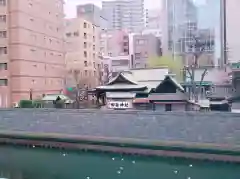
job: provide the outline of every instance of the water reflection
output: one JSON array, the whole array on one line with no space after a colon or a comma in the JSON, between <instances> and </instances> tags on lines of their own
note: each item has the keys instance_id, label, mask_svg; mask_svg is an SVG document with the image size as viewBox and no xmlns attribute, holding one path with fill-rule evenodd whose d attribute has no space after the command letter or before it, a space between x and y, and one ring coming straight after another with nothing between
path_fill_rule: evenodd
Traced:
<instances>
[{"instance_id":1,"label":"water reflection","mask_svg":"<svg viewBox=\"0 0 240 179\"><path fill-rule=\"evenodd\" d=\"M202 162L190 160L168 159L148 157L132 156L124 156L116 154L93 153L89 152L76 152L34 148L28 149L24 148L0 147L0 179L78 179L162 179L235 179L240 177L240 165L223 163L207 162Z\"/></svg>"}]
</instances>

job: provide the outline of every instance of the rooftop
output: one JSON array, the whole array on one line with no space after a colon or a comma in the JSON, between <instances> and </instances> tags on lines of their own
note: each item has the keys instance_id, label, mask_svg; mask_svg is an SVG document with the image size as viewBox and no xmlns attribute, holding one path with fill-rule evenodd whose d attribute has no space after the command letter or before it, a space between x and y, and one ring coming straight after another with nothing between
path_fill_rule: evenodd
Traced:
<instances>
[{"instance_id":1,"label":"rooftop","mask_svg":"<svg viewBox=\"0 0 240 179\"><path fill-rule=\"evenodd\" d=\"M107 85L97 87L97 89L122 89L120 88L129 89L142 89L146 88L147 90L145 91L149 91L152 89L157 87L165 78L168 75L169 71L167 68L150 68L146 69L133 69L128 71L124 71L120 73L115 77L111 79Z\"/></svg>"}]
</instances>

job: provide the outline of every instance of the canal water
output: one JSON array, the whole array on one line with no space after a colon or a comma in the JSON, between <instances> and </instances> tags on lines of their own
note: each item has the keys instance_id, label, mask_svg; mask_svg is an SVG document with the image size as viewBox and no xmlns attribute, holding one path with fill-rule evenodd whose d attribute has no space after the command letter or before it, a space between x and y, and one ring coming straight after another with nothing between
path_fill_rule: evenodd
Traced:
<instances>
[{"instance_id":1,"label":"canal water","mask_svg":"<svg viewBox=\"0 0 240 179\"><path fill-rule=\"evenodd\" d=\"M81 151L69 151L53 149L40 149L33 146L32 148L12 147L1 147L0 148L0 178L9 179L240 179L240 165L227 163L201 161L166 158L147 157L135 156L128 156L117 154L85 152Z\"/></svg>"}]
</instances>

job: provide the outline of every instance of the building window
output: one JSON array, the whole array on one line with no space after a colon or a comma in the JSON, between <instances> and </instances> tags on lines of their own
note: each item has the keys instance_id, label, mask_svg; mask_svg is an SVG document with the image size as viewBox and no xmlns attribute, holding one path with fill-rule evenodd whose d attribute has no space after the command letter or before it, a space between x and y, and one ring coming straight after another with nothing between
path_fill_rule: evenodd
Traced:
<instances>
[{"instance_id":1,"label":"building window","mask_svg":"<svg viewBox=\"0 0 240 179\"><path fill-rule=\"evenodd\" d=\"M137 60L141 59L141 53L135 53L135 59Z\"/></svg>"},{"instance_id":2,"label":"building window","mask_svg":"<svg viewBox=\"0 0 240 179\"><path fill-rule=\"evenodd\" d=\"M172 111L172 104L165 104L165 111Z\"/></svg>"},{"instance_id":3,"label":"building window","mask_svg":"<svg viewBox=\"0 0 240 179\"><path fill-rule=\"evenodd\" d=\"M0 0L0 6L6 6L6 0Z\"/></svg>"},{"instance_id":4,"label":"building window","mask_svg":"<svg viewBox=\"0 0 240 179\"><path fill-rule=\"evenodd\" d=\"M87 58L87 53L88 52L84 51L84 57Z\"/></svg>"},{"instance_id":5,"label":"building window","mask_svg":"<svg viewBox=\"0 0 240 179\"><path fill-rule=\"evenodd\" d=\"M96 76L96 71L94 71L94 76Z\"/></svg>"},{"instance_id":6,"label":"building window","mask_svg":"<svg viewBox=\"0 0 240 179\"><path fill-rule=\"evenodd\" d=\"M96 57L95 53L93 53L93 59L97 58Z\"/></svg>"},{"instance_id":7,"label":"building window","mask_svg":"<svg viewBox=\"0 0 240 179\"><path fill-rule=\"evenodd\" d=\"M66 37L71 37L71 33L66 33Z\"/></svg>"},{"instance_id":8,"label":"building window","mask_svg":"<svg viewBox=\"0 0 240 179\"><path fill-rule=\"evenodd\" d=\"M79 35L79 32L77 31L76 33L75 31L73 35L76 37L80 36Z\"/></svg>"},{"instance_id":9,"label":"building window","mask_svg":"<svg viewBox=\"0 0 240 179\"><path fill-rule=\"evenodd\" d=\"M87 67L88 66L87 61L84 61L84 66Z\"/></svg>"},{"instance_id":10,"label":"building window","mask_svg":"<svg viewBox=\"0 0 240 179\"><path fill-rule=\"evenodd\" d=\"M93 36L93 42L95 42L95 36Z\"/></svg>"},{"instance_id":11,"label":"building window","mask_svg":"<svg viewBox=\"0 0 240 179\"><path fill-rule=\"evenodd\" d=\"M87 39L87 33L84 33L84 39Z\"/></svg>"},{"instance_id":12,"label":"building window","mask_svg":"<svg viewBox=\"0 0 240 179\"><path fill-rule=\"evenodd\" d=\"M141 45L145 44L145 40L137 40L137 44L140 45Z\"/></svg>"},{"instance_id":13,"label":"building window","mask_svg":"<svg viewBox=\"0 0 240 179\"><path fill-rule=\"evenodd\" d=\"M84 72L85 77L86 76L88 75L88 71L86 69Z\"/></svg>"},{"instance_id":14,"label":"building window","mask_svg":"<svg viewBox=\"0 0 240 179\"><path fill-rule=\"evenodd\" d=\"M7 86L8 84L8 80L6 79L0 79L0 86Z\"/></svg>"},{"instance_id":15,"label":"building window","mask_svg":"<svg viewBox=\"0 0 240 179\"><path fill-rule=\"evenodd\" d=\"M84 48L87 48L87 42L84 42Z\"/></svg>"},{"instance_id":16,"label":"building window","mask_svg":"<svg viewBox=\"0 0 240 179\"><path fill-rule=\"evenodd\" d=\"M84 22L84 28L87 28L87 24L88 23Z\"/></svg>"},{"instance_id":17,"label":"building window","mask_svg":"<svg viewBox=\"0 0 240 179\"><path fill-rule=\"evenodd\" d=\"M7 32L5 31L0 31L0 38L6 38L7 36Z\"/></svg>"},{"instance_id":18,"label":"building window","mask_svg":"<svg viewBox=\"0 0 240 179\"><path fill-rule=\"evenodd\" d=\"M97 63L93 62L93 67L96 68L96 64Z\"/></svg>"},{"instance_id":19,"label":"building window","mask_svg":"<svg viewBox=\"0 0 240 179\"><path fill-rule=\"evenodd\" d=\"M93 50L95 50L95 45L93 45Z\"/></svg>"},{"instance_id":20,"label":"building window","mask_svg":"<svg viewBox=\"0 0 240 179\"><path fill-rule=\"evenodd\" d=\"M7 63L0 63L0 71L3 70L7 70Z\"/></svg>"},{"instance_id":21,"label":"building window","mask_svg":"<svg viewBox=\"0 0 240 179\"><path fill-rule=\"evenodd\" d=\"M7 54L7 47L0 47L0 55Z\"/></svg>"},{"instance_id":22,"label":"building window","mask_svg":"<svg viewBox=\"0 0 240 179\"><path fill-rule=\"evenodd\" d=\"M6 23L6 15L0 15L0 22L3 23L3 22Z\"/></svg>"}]
</instances>

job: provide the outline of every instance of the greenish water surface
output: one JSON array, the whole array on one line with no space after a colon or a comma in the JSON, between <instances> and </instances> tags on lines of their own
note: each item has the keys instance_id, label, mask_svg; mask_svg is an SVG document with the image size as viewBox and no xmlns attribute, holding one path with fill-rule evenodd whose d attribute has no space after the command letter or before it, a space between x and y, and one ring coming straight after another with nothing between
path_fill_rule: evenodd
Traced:
<instances>
[{"instance_id":1,"label":"greenish water surface","mask_svg":"<svg viewBox=\"0 0 240 179\"><path fill-rule=\"evenodd\" d=\"M238 164L189 160L169 158L143 157L141 156L132 156L108 153L95 153L91 152L58 150L54 149L40 149L33 146L32 148L10 147L1 147L0 148L0 178L15 179L240 179L240 165Z\"/></svg>"}]
</instances>

